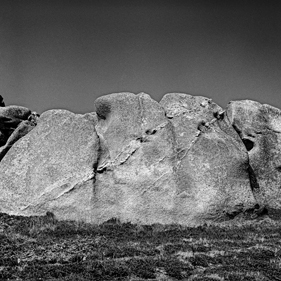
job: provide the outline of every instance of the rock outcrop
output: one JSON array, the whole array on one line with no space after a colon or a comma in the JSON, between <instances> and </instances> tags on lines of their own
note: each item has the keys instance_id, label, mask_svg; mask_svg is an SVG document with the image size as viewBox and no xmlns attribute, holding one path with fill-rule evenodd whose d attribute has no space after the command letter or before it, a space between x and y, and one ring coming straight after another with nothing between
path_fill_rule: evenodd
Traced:
<instances>
[{"instance_id":1,"label":"rock outcrop","mask_svg":"<svg viewBox=\"0 0 281 281\"><path fill-rule=\"evenodd\" d=\"M267 209L281 209L281 110L266 104L261 104L257 102L248 100L230 102L228 106L227 111L228 118L244 143L249 155L250 175L251 182L253 189L259 191L256 197L259 203L259 204L267 206Z\"/></svg>"},{"instance_id":2,"label":"rock outcrop","mask_svg":"<svg viewBox=\"0 0 281 281\"><path fill-rule=\"evenodd\" d=\"M12 105L5 107L5 103L3 102L3 98L4 97L0 96L0 162L15 142L32 130L36 126L39 115L35 112L31 112L31 110L27 108L20 106Z\"/></svg>"},{"instance_id":3,"label":"rock outcrop","mask_svg":"<svg viewBox=\"0 0 281 281\"><path fill-rule=\"evenodd\" d=\"M253 207L256 203L250 184L248 173L248 157L247 152L241 140L235 132L227 118L225 118L223 109L209 99L204 97L173 93L165 95L160 103L164 107L167 117L173 125L174 134L176 141L174 149L177 153L177 158L174 167L175 174L177 175L177 185L185 195L187 199L180 204L182 209L185 206L192 206L191 210L205 218L217 219L224 214L231 216L237 212L244 211Z\"/></svg>"},{"instance_id":4,"label":"rock outcrop","mask_svg":"<svg viewBox=\"0 0 281 281\"><path fill-rule=\"evenodd\" d=\"M91 197L93 193L93 187L94 177L93 166L97 161L99 146L99 142L95 130L94 115L89 114L83 115L75 114L65 110L51 110L43 113L40 118L36 127L27 135L16 142L0 163L0 169L1 179L0 188L1 192L0 201L0 209L11 214L32 215L36 214L40 215L50 211L54 212L57 217L61 219L71 219L89 221L91 220Z\"/></svg>"},{"instance_id":5,"label":"rock outcrop","mask_svg":"<svg viewBox=\"0 0 281 281\"><path fill-rule=\"evenodd\" d=\"M97 99L95 103L98 120L96 128L100 141L101 155L97 166L96 185L96 199L93 212L98 221L103 221L115 217L136 222L165 222L169 223L176 219L175 206L175 195L177 188L173 171L174 139L172 126L165 116L165 111L160 105L146 94L142 93L137 95L130 93L107 95Z\"/></svg>"},{"instance_id":6,"label":"rock outcrop","mask_svg":"<svg viewBox=\"0 0 281 281\"><path fill-rule=\"evenodd\" d=\"M200 223L210 220L219 221L235 217L237 214L263 207L280 208L281 197L279 195L281 162L279 164L281 123L280 111L275 108L250 101L231 102L225 111L208 98L178 93L166 94L159 103L150 98L148 94L117 93L100 97L95 102L95 112L82 115L63 110L53 110L44 112L36 122L38 126L15 142L0 163L0 211L24 215L38 215L53 212L57 218L81 220L94 223L101 223L114 217L124 221L149 224L154 223L178 223L188 225Z\"/></svg>"},{"instance_id":7,"label":"rock outcrop","mask_svg":"<svg viewBox=\"0 0 281 281\"><path fill-rule=\"evenodd\" d=\"M202 221L206 219L220 219L228 214L251 208L256 204L251 188L247 170L248 160L246 149L229 122L220 119L219 114L223 114L221 108L206 98L180 94L169 94L164 96L159 105L146 94L138 94L124 93L104 96L96 100L96 111L99 118L96 129L101 142L101 157L97 168L96 183L96 202L93 206L94 210L93 214L100 222L115 216L124 220L138 221L149 223L187 223Z\"/></svg>"}]
</instances>

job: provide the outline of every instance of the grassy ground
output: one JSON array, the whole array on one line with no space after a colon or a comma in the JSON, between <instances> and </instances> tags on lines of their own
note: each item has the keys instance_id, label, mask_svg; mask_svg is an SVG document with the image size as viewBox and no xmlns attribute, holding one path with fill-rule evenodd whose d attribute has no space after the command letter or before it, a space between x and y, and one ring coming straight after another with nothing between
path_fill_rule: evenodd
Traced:
<instances>
[{"instance_id":1,"label":"grassy ground","mask_svg":"<svg viewBox=\"0 0 281 281\"><path fill-rule=\"evenodd\" d=\"M190 228L177 225L164 226L160 225L142 226L133 225L129 223L123 224L113 220L98 226L72 222L58 222L49 214L43 217L26 217L9 216L0 212L0 280L136 280L194 280L198 281L209 280L228 280L232 281L247 280L281 280L281 224L266 217L257 221L249 221L242 224L238 220L234 223Z\"/></svg>"}]
</instances>

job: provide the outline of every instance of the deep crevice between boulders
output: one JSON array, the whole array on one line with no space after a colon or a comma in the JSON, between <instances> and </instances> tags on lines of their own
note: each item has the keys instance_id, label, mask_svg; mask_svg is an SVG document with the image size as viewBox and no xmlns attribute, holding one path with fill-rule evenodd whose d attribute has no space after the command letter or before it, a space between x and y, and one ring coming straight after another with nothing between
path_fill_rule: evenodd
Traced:
<instances>
[{"instance_id":1,"label":"deep crevice between boulders","mask_svg":"<svg viewBox=\"0 0 281 281\"><path fill-rule=\"evenodd\" d=\"M242 141L245 146L247 150L247 151L251 151L252 150L254 146L254 142L249 139L243 138L242 137Z\"/></svg>"},{"instance_id":2,"label":"deep crevice between boulders","mask_svg":"<svg viewBox=\"0 0 281 281\"><path fill-rule=\"evenodd\" d=\"M96 135L98 140L98 144L97 159L95 163L94 161L93 168L94 175L93 179L93 183L97 182L96 181L96 175L97 173L101 173L105 171L103 170L106 170L106 167L101 170L98 169L100 160L101 158L102 152L100 136L98 134L96 130Z\"/></svg>"},{"instance_id":3,"label":"deep crevice between boulders","mask_svg":"<svg viewBox=\"0 0 281 281\"><path fill-rule=\"evenodd\" d=\"M257 203L255 207L245 211L253 216L258 217L263 216L268 214L268 209L266 205L261 203L263 201L261 197L262 197L261 191L257 178L253 169L250 163L250 161L249 152L253 149L255 145L254 141L251 140L242 136L242 129L241 129L235 124L228 119L233 128L237 133L247 151L248 159L248 164L247 171L249 178L251 190L254 197ZM257 134L261 134L261 132L256 132ZM228 118L227 114L225 118Z\"/></svg>"},{"instance_id":4,"label":"deep crevice between boulders","mask_svg":"<svg viewBox=\"0 0 281 281\"><path fill-rule=\"evenodd\" d=\"M225 116L225 111L215 111L213 114L214 118L218 120L223 120Z\"/></svg>"},{"instance_id":5,"label":"deep crevice between boulders","mask_svg":"<svg viewBox=\"0 0 281 281\"><path fill-rule=\"evenodd\" d=\"M249 163L247 170L249 176L252 193L253 192L260 190L260 187L255 174L252 168Z\"/></svg>"},{"instance_id":6,"label":"deep crevice between boulders","mask_svg":"<svg viewBox=\"0 0 281 281\"><path fill-rule=\"evenodd\" d=\"M238 125L231 123L233 122L230 122L235 131L237 132L240 138L241 138L241 133L242 133L241 129L236 126Z\"/></svg>"},{"instance_id":7,"label":"deep crevice between boulders","mask_svg":"<svg viewBox=\"0 0 281 281\"><path fill-rule=\"evenodd\" d=\"M281 166L277 166L276 169L278 172L281 172Z\"/></svg>"}]
</instances>

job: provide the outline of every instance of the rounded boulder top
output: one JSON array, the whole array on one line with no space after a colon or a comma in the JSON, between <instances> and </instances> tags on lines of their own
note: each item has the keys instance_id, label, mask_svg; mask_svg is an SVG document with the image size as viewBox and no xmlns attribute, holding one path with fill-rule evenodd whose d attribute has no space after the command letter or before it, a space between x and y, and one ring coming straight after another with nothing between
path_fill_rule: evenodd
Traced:
<instances>
[{"instance_id":1,"label":"rounded boulder top","mask_svg":"<svg viewBox=\"0 0 281 281\"><path fill-rule=\"evenodd\" d=\"M0 107L0 116L11 118L15 118L25 120L27 120L31 113L31 110L25 107L21 106L14 105L10 105L5 107Z\"/></svg>"}]
</instances>

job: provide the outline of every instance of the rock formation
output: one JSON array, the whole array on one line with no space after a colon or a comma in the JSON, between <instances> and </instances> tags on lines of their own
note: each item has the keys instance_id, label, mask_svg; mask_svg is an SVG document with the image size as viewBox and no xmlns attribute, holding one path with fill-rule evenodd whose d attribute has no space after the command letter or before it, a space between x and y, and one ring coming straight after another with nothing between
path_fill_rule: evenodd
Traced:
<instances>
[{"instance_id":1,"label":"rock formation","mask_svg":"<svg viewBox=\"0 0 281 281\"><path fill-rule=\"evenodd\" d=\"M229 122L215 118L214 114L223 110L208 99L181 94L169 94L163 97L160 104L151 99L147 94L138 94L124 93L104 96L96 100L96 111L99 118L96 129L101 142L101 156L97 167L96 184L96 201L93 205L94 215L99 221L103 221L113 216L126 220L138 221L152 223L158 222L165 223L183 223L211 219L217 219L228 213L253 207L256 203L251 190L247 171L248 159L246 150L242 142Z\"/></svg>"},{"instance_id":2,"label":"rock formation","mask_svg":"<svg viewBox=\"0 0 281 281\"><path fill-rule=\"evenodd\" d=\"M240 213L264 207L280 208L279 189L280 185L279 138L281 119L279 110L269 106L250 101L231 102L225 111L208 98L178 93L166 94L159 103L150 98L148 94L117 93L100 97L95 102L95 112L82 115L63 110L52 110L44 112L38 120L32 115L38 125L30 132L16 141L3 158L0 164L0 211L24 215L42 215L48 212L53 212L57 218L81 220L94 223L101 223L113 217L121 220L136 223L179 223L187 225L213 220L218 221L231 218ZM24 120L19 123L14 119L9 124L14 124L19 132Z\"/></svg>"},{"instance_id":3,"label":"rock formation","mask_svg":"<svg viewBox=\"0 0 281 281\"><path fill-rule=\"evenodd\" d=\"M0 162L15 142L32 130L36 126L39 115L35 112L31 112L31 110L27 108L20 106L11 105L6 107L2 96L0 96Z\"/></svg>"},{"instance_id":4,"label":"rock formation","mask_svg":"<svg viewBox=\"0 0 281 281\"><path fill-rule=\"evenodd\" d=\"M256 197L259 203L259 204L266 205L268 210L273 209L281 210L281 110L266 104L261 104L257 102L248 100L231 102L230 102L227 108L227 114L231 123L241 138L248 152L249 157L250 177L253 190L259 191Z\"/></svg>"},{"instance_id":5,"label":"rock formation","mask_svg":"<svg viewBox=\"0 0 281 281\"><path fill-rule=\"evenodd\" d=\"M91 200L95 173L93 165L97 160L99 148L98 146L99 142L95 130L94 115L89 114L83 115L75 114L65 110L51 110L43 113L40 118L36 127L27 135L15 144L0 163L1 167L1 191L5 196L0 197L0 203L1 209L12 213L28 215L45 213L52 210L59 218L70 219L83 219L89 222L91 207Z\"/></svg>"}]
</instances>

